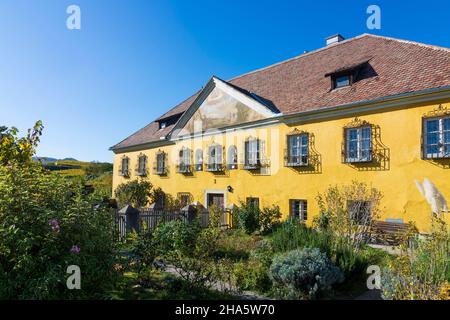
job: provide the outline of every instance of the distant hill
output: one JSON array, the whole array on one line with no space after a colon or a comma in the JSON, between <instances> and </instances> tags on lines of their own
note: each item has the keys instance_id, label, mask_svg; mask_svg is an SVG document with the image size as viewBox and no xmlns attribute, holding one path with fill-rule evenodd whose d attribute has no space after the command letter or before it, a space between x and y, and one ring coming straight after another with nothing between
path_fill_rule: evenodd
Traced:
<instances>
[{"instance_id":1,"label":"distant hill","mask_svg":"<svg viewBox=\"0 0 450 320\"><path fill-rule=\"evenodd\" d=\"M33 157L32 159L35 161L40 161L45 164L45 163L49 162L53 162L58 161L58 159L51 157Z\"/></svg>"},{"instance_id":2,"label":"distant hill","mask_svg":"<svg viewBox=\"0 0 450 320\"><path fill-rule=\"evenodd\" d=\"M43 162L44 167L56 174L60 174L68 179L82 179L86 186L91 186L97 189L102 189L106 194L110 195L111 193L113 165L111 163L93 162L86 162L75 160L62 159L53 161Z\"/></svg>"}]
</instances>

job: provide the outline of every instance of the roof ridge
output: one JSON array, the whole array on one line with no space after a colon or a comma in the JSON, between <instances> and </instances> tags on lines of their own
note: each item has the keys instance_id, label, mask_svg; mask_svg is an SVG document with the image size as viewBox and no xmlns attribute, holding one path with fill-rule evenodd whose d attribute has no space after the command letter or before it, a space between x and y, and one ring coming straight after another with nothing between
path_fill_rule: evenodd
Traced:
<instances>
[{"instance_id":1,"label":"roof ridge","mask_svg":"<svg viewBox=\"0 0 450 320\"><path fill-rule=\"evenodd\" d=\"M307 52L291 58L275 63L271 65L250 71L227 80L228 81L232 81L241 77L261 71L295 60L326 50L344 44L348 43L352 41L357 40L365 36L371 35L366 33L365 33L359 35L352 38L346 39L340 42L333 44L311 51Z\"/></svg>"},{"instance_id":2,"label":"roof ridge","mask_svg":"<svg viewBox=\"0 0 450 320\"><path fill-rule=\"evenodd\" d=\"M247 75L262 71L285 63L317 53L352 41L360 39L367 36L405 43L410 44L421 46L429 48L436 50L441 50L450 52L449 48L433 45L431 45L414 41L407 40L384 36L367 33L364 33L359 35L352 38L346 39L340 42L323 47L291 58L278 62L268 66L253 70L243 74L239 75L226 81L232 81Z\"/></svg>"},{"instance_id":3,"label":"roof ridge","mask_svg":"<svg viewBox=\"0 0 450 320\"><path fill-rule=\"evenodd\" d=\"M365 35L377 38L380 38L392 41L394 41L409 44L420 46L436 50L442 50L448 52L450 52L450 48L442 47L443 46L432 45L415 41L409 40L401 39L385 36L378 35L366 33Z\"/></svg>"}]
</instances>

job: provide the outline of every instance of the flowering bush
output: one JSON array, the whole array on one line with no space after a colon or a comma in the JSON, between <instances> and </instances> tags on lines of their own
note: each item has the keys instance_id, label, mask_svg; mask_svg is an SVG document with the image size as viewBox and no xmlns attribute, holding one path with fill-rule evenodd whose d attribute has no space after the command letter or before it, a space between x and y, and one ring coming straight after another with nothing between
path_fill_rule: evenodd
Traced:
<instances>
[{"instance_id":1,"label":"flowering bush","mask_svg":"<svg viewBox=\"0 0 450 320\"><path fill-rule=\"evenodd\" d=\"M338 267L334 266L327 256L316 248L305 248L291 251L284 255L275 257L270 268L272 277L276 284L286 290L286 298L311 298L324 291L330 289L332 285L343 281L343 275Z\"/></svg>"},{"instance_id":2,"label":"flowering bush","mask_svg":"<svg viewBox=\"0 0 450 320\"><path fill-rule=\"evenodd\" d=\"M108 211L103 209L94 209L92 195L84 195L81 187L75 188L59 175L48 172L39 164L31 160L41 128L38 124L34 131L30 131L28 138L19 139L14 136L16 132L9 132L7 136L0 134L0 299L48 299L100 297L113 283L114 276L113 267L114 260L113 249L113 230L112 218ZM81 290L69 290L66 285L67 278L71 275L66 272L69 265L76 265L80 267L81 275Z\"/></svg>"},{"instance_id":3,"label":"flowering bush","mask_svg":"<svg viewBox=\"0 0 450 320\"><path fill-rule=\"evenodd\" d=\"M113 230L111 216L106 209L95 210L92 205L92 199L81 196L81 189L73 190L69 195L67 182L59 176L47 173L38 164L24 168L14 166L10 168L0 167L0 298L57 298L88 297L95 296L111 284L113 257ZM66 270L69 265L78 265L81 270L81 290L68 290L66 286L67 275Z\"/></svg>"}]
</instances>

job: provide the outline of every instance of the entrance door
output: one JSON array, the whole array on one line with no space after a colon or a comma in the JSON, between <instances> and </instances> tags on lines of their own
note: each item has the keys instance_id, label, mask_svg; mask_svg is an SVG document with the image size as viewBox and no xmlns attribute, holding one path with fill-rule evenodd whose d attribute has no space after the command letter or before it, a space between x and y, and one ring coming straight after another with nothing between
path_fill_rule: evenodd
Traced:
<instances>
[{"instance_id":1,"label":"entrance door","mask_svg":"<svg viewBox=\"0 0 450 320\"><path fill-rule=\"evenodd\" d=\"M216 206L219 208L224 209L224 194L214 193L208 193L207 196L207 206L215 205Z\"/></svg>"}]
</instances>

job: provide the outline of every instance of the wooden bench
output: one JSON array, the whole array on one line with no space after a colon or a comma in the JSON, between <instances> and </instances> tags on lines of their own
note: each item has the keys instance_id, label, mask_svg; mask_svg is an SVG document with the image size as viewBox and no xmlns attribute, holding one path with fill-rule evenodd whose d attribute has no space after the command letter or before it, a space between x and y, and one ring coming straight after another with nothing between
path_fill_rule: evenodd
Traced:
<instances>
[{"instance_id":1,"label":"wooden bench","mask_svg":"<svg viewBox=\"0 0 450 320\"><path fill-rule=\"evenodd\" d=\"M386 243L392 245L398 245L402 239L409 229L409 225L405 223L394 222L378 221L372 221L372 242L380 243L378 242Z\"/></svg>"}]
</instances>

